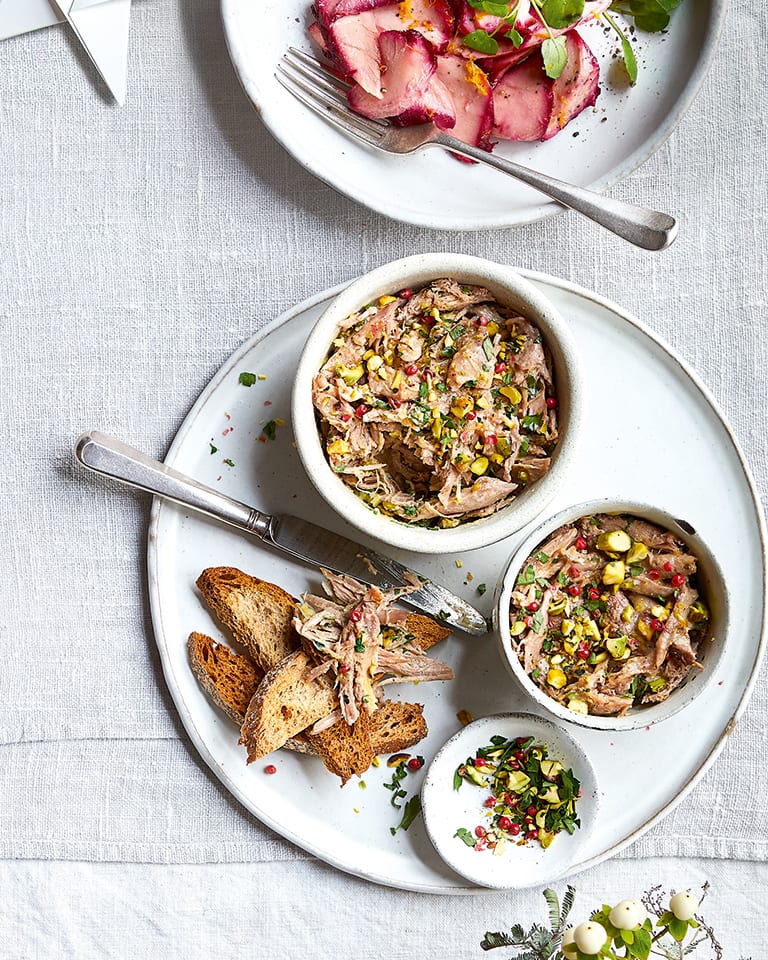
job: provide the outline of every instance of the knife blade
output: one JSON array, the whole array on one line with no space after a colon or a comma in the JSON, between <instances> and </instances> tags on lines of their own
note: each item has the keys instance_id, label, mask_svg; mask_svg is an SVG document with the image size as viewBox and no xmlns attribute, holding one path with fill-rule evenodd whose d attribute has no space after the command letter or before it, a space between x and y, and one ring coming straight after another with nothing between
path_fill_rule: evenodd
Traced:
<instances>
[{"instance_id":1,"label":"knife blade","mask_svg":"<svg viewBox=\"0 0 768 960\"><path fill-rule=\"evenodd\" d=\"M121 441L99 431L92 431L79 438L74 454L82 464L93 471L199 511L257 537L265 543L292 556L303 563L349 575L362 582L384 588L404 587L413 577L423 584L419 589L400 598L402 602L466 633L480 635L488 632L488 621L479 611L444 587L388 557L307 521L288 515L271 516L212 489L137 450Z\"/></svg>"}]
</instances>

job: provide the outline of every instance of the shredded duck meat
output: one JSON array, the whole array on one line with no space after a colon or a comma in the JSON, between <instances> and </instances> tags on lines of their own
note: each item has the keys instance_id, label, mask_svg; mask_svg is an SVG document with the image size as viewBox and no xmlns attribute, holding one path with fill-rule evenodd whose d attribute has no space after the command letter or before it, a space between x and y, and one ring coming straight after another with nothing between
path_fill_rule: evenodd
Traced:
<instances>
[{"instance_id":1,"label":"shredded duck meat","mask_svg":"<svg viewBox=\"0 0 768 960\"><path fill-rule=\"evenodd\" d=\"M496 512L547 472L558 439L557 404L550 360L537 327L495 301L489 290L441 278L418 291L383 297L347 318L333 343L334 349L313 380L313 399L327 456L333 470L370 506L401 521L433 527L448 527Z\"/></svg>"},{"instance_id":2,"label":"shredded duck meat","mask_svg":"<svg viewBox=\"0 0 768 960\"><path fill-rule=\"evenodd\" d=\"M450 680L455 676L451 668L425 654L407 631L404 612L390 605L403 595L421 588L420 582L387 590L367 586L350 577L323 570L328 598L306 593L294 611L293 625L313 663L309 676L331 674L338 695L339 709L332 715L336 719L342 717L349 726L354 725L361 712L371 714L377 709L382 687L386 684L411 681ZM332 722L329 717L318 722L315 733Z\"/></svg>"},{"instance_id":3,"label":"shredded duck meat","mask_svg":"<svg viewBox=\"0 0 768 960\"><path fill-rule=\"evenodd\" d=\"M630 708L665 700L688 676L691 669L701 668L698 655L708 631L709 612L698 592L696 559L670 531L630 516L604 514L580 519L557 530L527 558L517 579L510 608L510 627L517 653L524 670L544 692L576 713L624 716Z\"/></svg>"}]
</instances>

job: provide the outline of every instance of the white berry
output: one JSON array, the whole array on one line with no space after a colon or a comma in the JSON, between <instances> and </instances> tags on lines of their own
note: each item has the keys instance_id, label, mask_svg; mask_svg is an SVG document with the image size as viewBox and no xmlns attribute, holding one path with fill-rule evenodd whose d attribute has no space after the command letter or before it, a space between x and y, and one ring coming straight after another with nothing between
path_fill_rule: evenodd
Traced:
<instances>
[{"instance_id":1,"label":"white berry","mask_svg":"<svg viewBox=\"0 0 768 960\"><path fill-rule=\"evenodd\" d=\"M586 921L577 926L574 931L574 941L579 951L585 954L594 955L598 953L605 943L607 939L607 934L604 928L599 924L592 921Z\"/></svg>"},{"instance_id":2,"label":"white berry","mask_svg":"<svg viewBox=\"0 0 768 960\"><path fill-rule=\"evenodd\" d=\"M645 920L647 915L646 911L642 904L636 900L623 900L612 909L609 916L609 920L613 926L620 930L634 930L641 926Z\"/></svg>"},{"instance_id":3,"label":"white berry","mask_svg":"<svg viewBox=\"0 0 768 960\"><path fill-rule=\"evenodd\" d=\"M689 890L677 893L670 899L669 908L670 910L678 920L687 921L693 918L699 906L700 902Z\"/></svg>"},{"instance_id":4,"label":"white berry","mask_svg":"<svg viewBox=\"0 0 768 960\"><path fill-rule=\"evenodd\" d=\"M563 934L561 945L561 950L568 958L572 953L575 957L576 945L574 941L574 928L570 926Z\"/></svg>"}]
</instances>

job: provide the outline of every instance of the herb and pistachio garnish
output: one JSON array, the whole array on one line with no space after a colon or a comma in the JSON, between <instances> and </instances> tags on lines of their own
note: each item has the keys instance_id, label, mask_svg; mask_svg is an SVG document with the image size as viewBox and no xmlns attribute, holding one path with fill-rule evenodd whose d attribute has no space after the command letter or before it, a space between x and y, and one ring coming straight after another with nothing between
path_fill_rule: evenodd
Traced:
<instances>
[{"instance_id":1,"label":"herb and pistachio garnish","mask_svg":"<svg viewBox=\"0 0 768 960\"><path fill-rule=\"evenodd\" d=\"M548 745L536 742L534 737L521 737L511 740L497 735L455 770L453 787L458 791L466 782L489 792L483 803L486 822L478 824L473 828L459 827L454 836L479 852L489 850L500 856L509 842L522 845L535 841L546 849L561 830L571 834L581 825L576 813L576 803L580 793L580 783L571 771L558 761L548 759Z\"/></svg>"},{"instance_id":2,"label":"herb and pistachio garnish","mask_svg":"<svg viewBox=\"0 0 768 960\"><path fill-rule=\"evenodd\" d=\"M399 753L388 757L387 766L394 768L393 774L390 783L385 783L384 787L392 792L391 805L403 813L400 822L394 827L390 827L390 833L394 836L399 829L407 830L421 812L421 801L418 792L407 799L408 793L402 786L403 781L409 773L414 773L422 769L424 765L424 757L419 755L413 756L406 753Z\"/></svg>"},{"instance_id":3,"label":"herb and pistachio garnish","mask_svg":"<svg viewBox=\"0 0 768 960\"><path fill-rule=\"evenodd\" d=\"M497 302L488 290L442 278L415 292L408 289L378 298L347 318L333 343L334 349L313 380L313 397L326 453L332 469L373 509L402 521L430 527L453 527L464 521L494 513L546 473L558 439L557 404L550 362L537 326Z\"/></svg>"},{"instance_id":4,"label":"herb and pistachio garnish","mask_svg":"<svg viewBox=\"0 0 768 960\"><path fill-rule=\"evenodd\" d=\"M657 525L628 515L598 515L583 518L560 528L523 563L510 602L510 631L522 668L545 693L575 713L623 716L632 707L664 701L686 678L692 669L700 669L699 652L708 629L709 612L697 589L697 560L673 534Z\"/></svg>"}]
</instances>

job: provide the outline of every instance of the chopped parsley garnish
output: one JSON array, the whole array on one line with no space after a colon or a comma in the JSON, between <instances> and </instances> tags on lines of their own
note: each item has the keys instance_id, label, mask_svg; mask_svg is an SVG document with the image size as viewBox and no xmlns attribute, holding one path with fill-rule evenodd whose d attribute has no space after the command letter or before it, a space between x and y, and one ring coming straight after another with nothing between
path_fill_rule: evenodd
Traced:
<instances>
[{"instance_id":1,"label":"chopped parsley garnish","mask_svg":"<svg viewBox=\"0 0 768 960\"><path fill-rule=\"evenodd\" d=\"M274 441L276 437L277 424L275 420L269 420L264 426L262 430L262 434L267 440Z\"/></svg>"},{"instance_id":2,"label":"chopped parsley garnish","mask_svg":"<svg viewBox=\"0 0 768 960\"><path fill-rule=\"evenodd\" d=\"M257 378L256 374L248 372L241 372L239 375L239 384L249 387L253 386L256 382Z\"/></svg>"}]
</instances>

